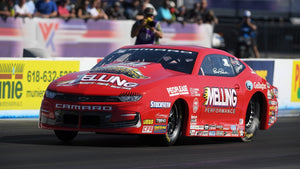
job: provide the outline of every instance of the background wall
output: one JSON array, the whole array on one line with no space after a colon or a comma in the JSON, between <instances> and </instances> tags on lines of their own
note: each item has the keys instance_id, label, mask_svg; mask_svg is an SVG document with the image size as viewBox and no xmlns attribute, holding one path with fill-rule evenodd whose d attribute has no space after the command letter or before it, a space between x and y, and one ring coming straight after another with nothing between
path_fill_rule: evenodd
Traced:
<instances>
[{"instance_id":1,"label":"background wall","mask_svg":"<svg viewBox=\"0 0 300 169\"><path fill-rule=\"evenodd\" d=\"M7 20L0 19L0 48L1 52L0 57L22 57L25 51L28 55L32 54L39 57L104 57L115 49L125 45L132 45L136 41L130 37L131 28L134 23L134 20L91 20L73 19L66 21L59 18L50 19L34 18L7 18ZM201 25L193 24L187 24L183 25L179 23L174 23L170 25L166 23L160 23L165 37L159 41L162 44L180 44L199 45L207 47L211 47L211 40L213 29L212 25L206 24Z\"/></svg>"}]
</instances>

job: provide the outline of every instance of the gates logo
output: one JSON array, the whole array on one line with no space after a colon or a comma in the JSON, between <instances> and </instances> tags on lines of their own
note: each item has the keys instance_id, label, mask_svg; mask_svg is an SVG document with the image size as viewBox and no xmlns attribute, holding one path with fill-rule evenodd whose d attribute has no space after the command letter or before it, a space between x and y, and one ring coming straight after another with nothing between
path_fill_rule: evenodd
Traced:
<instances>
[{"instance_id":1,"label":"gates logo","mask_svg":"<svg viewBox=\"0 0 300 169\"><path fill-rule=\"evenodd\" d=\"M293 65L292 81L291 102L300 102L300 61L295 61L294 60Z\"/></svg>"}]
</instances>

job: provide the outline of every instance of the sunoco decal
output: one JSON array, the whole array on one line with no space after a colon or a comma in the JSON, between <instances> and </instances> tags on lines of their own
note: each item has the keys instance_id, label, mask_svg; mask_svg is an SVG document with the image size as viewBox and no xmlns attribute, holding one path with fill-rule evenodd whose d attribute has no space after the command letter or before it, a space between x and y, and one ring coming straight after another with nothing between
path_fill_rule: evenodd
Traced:
<instances>
[{"instance_id":1,"label":"sunoco decal","mask_svg":"<svg viewBox=\"0 0 300 169\"><path fill-rule=\"evenodd\" d=\"M204 103L205 106L211 106L228 107L236 107L237 103L237 94L235 89L227 88L208 87L204 88L204 97L206 100Z\"/></svg>"}]
</instances>

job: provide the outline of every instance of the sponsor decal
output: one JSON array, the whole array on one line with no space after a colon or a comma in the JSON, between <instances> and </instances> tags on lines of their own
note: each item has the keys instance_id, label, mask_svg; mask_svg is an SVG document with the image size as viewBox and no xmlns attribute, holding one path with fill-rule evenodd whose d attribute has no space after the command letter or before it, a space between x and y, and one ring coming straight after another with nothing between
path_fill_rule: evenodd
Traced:
<instances>
[{"instance_id":1,"label":"sponsor decal","mask_svg":"<svg viewBox=\"0 0 300 169\"><path fill-rule=\"evenodd\" d=\"M123 79L122 80L120 76L109 75L103 74L98 74L94 75L95 74L91 75L85 75L81 78L80 83L83 84L92 84L96 83L98 85L109 86L113 88L117 88L126 89L130 90L130 89L135 87L138 86L138 83L128 82L127 80Z\"/></svg>"},{"instance_id":2,"label":"sponsor decal","mask_svg":"<svg viewBox=\"0 0 300 169\"><path fill-rule=\"evenodd\" d=\"M153 119L145 119L144 121L143 119L143 124L146 125L151 125L155 122L154 121Z\"/></svg>"},{"instance_id":3,"label":"sponsor decal","mask_svg":"<svg viewBox=\"0 0 300 169\"><path fill-rule=\"evenodd\" d=\"M227 114L235 114L235 111L237 110L230 108L205 108L205 112L210 113L217 113L224 114L222 113Z\"/></svg>"},{"instance_id":4,"label":"sponsor decal","mask_svg":"<svg viewBox=\"0 0 300 169\"><path fill-rule=\"evenodd\" d=\"M162 124L166 123L167 119L157 118L155 122L158 124Z\"/></svg>"},{"instance_id":5,"label":"sponsor decal","mask_svg":"<svg viewBox=\"0 0 300 169\"><path fill-rule=\"evenodd\" d=\"M244 136L244 131L242 130L239 131L240 135L240 136Z\"/></svg>"},{"instance_id":6,"label":"sponsor decal","mask_svg":"<svg viewBox=\"0 0 300 169\"><path fill-rule=\"evenodd\" d=\"M218 125L217 124L216 129L221 130L223 130L223 125Z\"/></svg>"},{"instance_id":7,"label":"sponsor decal","mask_svg":"<svg viewBox=\"0 0 300 169\"><path fill-rule=\"evenodd\" d=\"M166 133L167 129L167 126L165 125L155 125L154 128L154 133Z\"/></svg>"},{"instance_id":8,"label":"sponsor decal","mask_svg":"<svg viewBox=\"0 0 300 169\"><path fill-rule=\"evenodd\" d=\"M203 125L199 125L199 130L204 130L205 128L205 126Z\"/></svg>"},{"instance_id":9,"label":"sponsor decal","mask_svg":"<svg viewBox=\"0 0 300 169\"><path fill-rule=\"evenodd\" d=\"M235 125L231 125L231 130L237 130L237 126Z\"/></svg>"},{"instance_id":10,"label":"sponsor decal","mask_svg":"<svg viewBox=\"0 0 300 169\"><path fill-rule=\"evenodd\" d=\"M202 134L202 136L208 136L209 132L207 131L203 131Z\"/></svg>"},{"instance_id":11,"label":"sponsor decal","mask_svg":"<svg viewBox=\"0 0 300 169\"><path fill-rule=\"evenodd\" d=\"M277 102L275 101L271 101L273 100L269 101L269 105L277 105Z\"/></svg>"},{"instance_id":12,"label":"sponsor decal","mask_svg":"<svg viewBox=\"0 0 300 169\"><path fill-rule=\"evenodd\" d=\"M190 135L193 136L194 136L196 131L194 130L190 130Z\"/></svg>"},{"instance_id":13,"label":"sponsor decal","mask_svg":"<svg viewBox=\"0 0 300 169\"><path fill-rule=\"evenodd\" d=\"M226 131L225 133L224 131L224 136L226 136L230 137L231 135L231 133Z\"/></svg>"},{"instance_id":14,"label":"sponsor decal","mask_svg":"<svg viewBox=\"0 0 300 169\"><path fill-rule=\"evenodd\" d=\"M195 98L193 102L193 113L196 113L198 110L199 106L199 102L198 98Z\"/></svg>"},{"instance_id":15,"label":"sponsor decal","mask_svg":"<svg viewBox=\"0 0 300 169\"><path fill-rule=\"evenodd\" d=\"M243 125L244 121L244 119L239 119L239 124L242 125Z\"/></svg>"},{"instance_id":16,"label":"sponsor decal","mask_svg":"<svg viewBox=\"0 0 300 169\"><path fill-rule=\"evenodd\" d=\"M274 90L268 89L267 93L268 99L274 99L275 97L275 95Z\"/></svg>"},{"instance_id":17,"label":"sponsor decal","mask_svg":"<svg viewBox=\"0 0 300 169\"><path fill-rule=\"evenodd\" d=\"M54 106L58 109L65 109L72 110L85 111L89 110L90 111L112 111L112 106L97 106L87 105L83 105L67 104L57 104Z\"/></svg>"},{"instance_id":18,"label":"sponsor decal","mask_svg":"<svg viewBox=\"0 0 300 169\"><path fill-rule=\"evenodd\" d=\"M211 130L216 130L216 125L210 125L209 128Z\"/></svg>"},{"instance_id":19,"label":"sponsor decal","mask_svg":"<svg viewBox=\"0 0 300 169\"><path fill-rule=\"evenodd\" d=\"M159 102L151 101L150 104L150 108L170 108L171 106L171 102Z\"/></svg>"},{"instance_id":20,"label":"sponsor decal","mask_svg":"<svg viewBox=\"0 0 300 169\"><path fill-rule=\"evenodd\" d=\"M259 89L263 90L267 89L267 85L259 82L254 82L254 89Z\"/></svg>"},{"instance_id":21,"label":"sponsor decal","mask_svg":"<svg viewBox=\"0 0 300 169\"><path fill-rule=\"evenodd\" d=\"M238 130L233 130L232 132L232 136L238 136L239 134Z\"/></svg>"},{"instance_id":22,"label":"sponsor decal","mask_svg":"<svg viewBox=\"0 0 300 169\"><path fill-rule=\"evenodd\" d=\"M251 81L247 80L245 84L247 89L250 91L253 89L253 85Z\"/></svg>"},{"instance_id":23,"label":"sponsor decal","mask_svg":"<svg viewBox=\"0 0 300 169\"><path fill-rule=\"evenodd\" d=\"M189 93L187 85L182 85L184 86L176 86L167 88L167 91L170 97L174 96L183 95L188 95Z\"/></svg>"},{"instance_id":24,"label":"sponsor decal","mask_svg":"<svg viewBox=\"0 0 300 169\"><path fill-rule=\"evenodd\" d=\"M204 89L204 93L203 97L207 100L204 103L205 106L212 106L229 107L236 107L237 103L237 94L235 89L227 88L206 87L205 87Z\"/></svg>"},{"instance_id":25,"label":"sponsor decal","mask_svg":"<svg viewBox=\"0 0 300 169\"><path fill-rule=\"evenodd\" d=\"M143 126L142 131L142 133L153 133L153 126Z\"/></svg>"},{"instance_id":26,"label":"sponsor decal","mask_svg":"<svg viewBox=\"0 0 300 169\"><path fill-rule=\"evenodd\" d=\"M202 136L203 131L202 133L202 131L197 131L196 134L198 136Z\"/></svg>"},{"instance_id":27,"label":"sponsor decal","mask_svg":"<svg viewBox=\"0 0 300 169\"><path fill-rule=\"evenodd\" d=\"M199 126L197 125L192 125L191 124L190 129L199 129Z\"/></svg>"},{"instance_id":28,"label":"sponsor decal","mask_svg":"<svg viewBox=\"0 0 300 169\"><path fill-rule=\"evenodd\" d=\"M192 114L191 119L191 123L196 123L197 121L197 116L193 116Z\"/></svg>"},{"instance_id":29,"label":"sponsor decal","mask_svg":"<svg viewBox=\"0 0 300 169\"><path fill-rule=\"evenodd\" d=\"M216 132L214 131L209 131L209 136L215 136L216 134Z\"/></svg>"},{"instance_id":30,"label":"sponsor decal","mask_svg":"<svg viewBox=\"0 0 300 169\"><path fill-rule=\"evenodd\" d=\"M224 131L216 131L216 135L219 136L223 136L224 135Z\"/></svg>"},{"instance_id":31,"label":"sponsor decal","mask_svg":"<svg viewBox=\"0 0 300 169\"><path fill-rule=\"evenodd\" d=\"M163 118L168 119L169 115L170 114L156 114L155 117L158 118Z\"/></svg>"},{"instance_id":32,"label":"sponsor decal","mask_svg":"<svg viewBox=\"0 0 300 169\"><path fill-rule=\"evenodd\" d=\"M198 88L190 88L190 92L192 97L200 97L201 96L200 93L200 89Z\"/></svg>"}]
</instances>

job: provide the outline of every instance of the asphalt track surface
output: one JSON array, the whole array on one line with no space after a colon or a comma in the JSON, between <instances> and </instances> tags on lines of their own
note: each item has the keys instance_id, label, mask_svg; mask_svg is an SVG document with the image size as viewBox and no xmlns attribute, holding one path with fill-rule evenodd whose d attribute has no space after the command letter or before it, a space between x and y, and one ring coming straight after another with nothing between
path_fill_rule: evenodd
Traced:
<instances>
[{"instance_id":1,"label":"asphalt track surface","mask_svg":"<svg viewBox=\"0 0 300 169\"><path fill-rule=\"evenodd\" d=\"M80 133L71 144L65 145L54 136L53 131L38 129L36 119L32 120L0 120L0 168L3 169L81 169L98 168L129 169L167 169L172 168L179 169L192 168L249 169L300 169L300 117L280 117L276 124L268 130L258 132L255 140L248 143L237 142L236 140L225 138L220 139L204 138L181 138L177 144L171 147L149 146L142 143L137 136L125 135L102 135L90 133Z\"/></svg>"}]
</instances>

